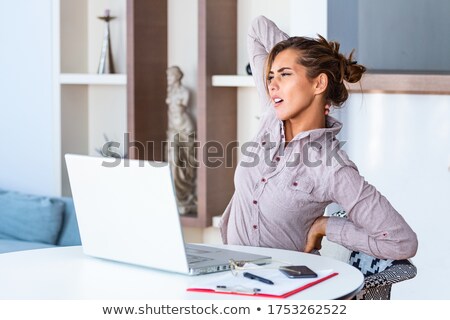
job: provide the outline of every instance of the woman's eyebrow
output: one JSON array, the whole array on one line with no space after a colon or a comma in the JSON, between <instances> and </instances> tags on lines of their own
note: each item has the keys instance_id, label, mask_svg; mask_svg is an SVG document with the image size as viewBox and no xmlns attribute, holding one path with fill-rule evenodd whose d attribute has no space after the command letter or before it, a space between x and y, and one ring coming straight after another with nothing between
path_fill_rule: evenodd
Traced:
<instances>
[{"instance_id":1,"label":"woman's eyebrow","mask_svg":"<svg viewBox=\"0 0 450 320\"><path fill-rule=\"evenodd\" d=\"M287 67L283 67L277 70L278 73L282 72L286 70L292 70L291 68ZM271 71L270 70L269 74L273 74L275 72Z\"/></svg>"},{"instance_id":2,"label":"woman's eyebrow","mask_svg":"<svg viewBox=\"0 0 450 320\"><path fill-rule=\"evenodd\" d=\"M277 70L278 73L282 72L286 70L293 70L291 68L287 67L283 67Z\"/></svg>"}]
</instances>

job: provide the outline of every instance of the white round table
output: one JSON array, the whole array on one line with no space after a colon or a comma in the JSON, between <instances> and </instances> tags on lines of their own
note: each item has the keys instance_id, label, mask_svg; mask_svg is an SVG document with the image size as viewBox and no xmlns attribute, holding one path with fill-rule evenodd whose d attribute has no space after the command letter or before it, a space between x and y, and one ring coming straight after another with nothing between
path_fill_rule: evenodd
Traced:
<instances>
[{"instance_id":1,"label":"white round table","mask_svg":"<svg viewBox=\"0 0 450 320\"><path fill-rule=\"evenodd\" d=\"M187 292L187 288L195 286L199 279L204 280L209 277L213 279L218 273L199 276L190 276L172 273L136 266L89 257L83 254L81 245L73 247L61 247L0 254L0 299L182 299L211 300L226 299L264 299L260 297L251 297L230 295ZM334 277L289 297L289 299L312 299L316 300L331 299L344 299L353 297L363 286L363 276L359 270L345 263L330 258L290 251L277 249L236 246L225 246L231 249L272 256L274 259L286 261L299 265L306 265L316 270L331 269L340 274Z\"/></svg>"}]
</instances>

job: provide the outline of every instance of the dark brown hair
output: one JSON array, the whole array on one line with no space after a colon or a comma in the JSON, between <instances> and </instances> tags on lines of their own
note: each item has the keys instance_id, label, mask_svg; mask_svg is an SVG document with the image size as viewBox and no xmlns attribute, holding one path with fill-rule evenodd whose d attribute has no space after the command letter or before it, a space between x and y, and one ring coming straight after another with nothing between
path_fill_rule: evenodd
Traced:
<instances>
[{"instance_id":1,"label":"dark brown hair","mask_svg":"<svg viewBox=\"0 0 450 320\"><path fill-rule=\"evenodd\" d=\"M326 101L337 107L341 106L348 98L348 92L344 82L355 83L359 81L366 70L364 66L357 63L357 61L353 61L353 57L354 49L347 58L339 52L340 43L327 40L319 35L319 38L297 37L292 37L280 42L274 46L269 55L266 64L266 72L265 76L267 81L269 73L276 56L282 51L286 49L294 49L299 51L297 62L306 68L308 79L314 79L322 73L325 73L328 77L328 84L325 95Z\"/></svg>"}]
</instances>

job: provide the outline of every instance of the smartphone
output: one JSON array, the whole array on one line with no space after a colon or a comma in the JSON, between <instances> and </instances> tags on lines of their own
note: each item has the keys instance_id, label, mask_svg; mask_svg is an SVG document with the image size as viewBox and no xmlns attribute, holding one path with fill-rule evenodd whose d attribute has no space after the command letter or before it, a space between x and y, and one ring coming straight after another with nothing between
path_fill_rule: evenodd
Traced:
<instances>
[{"instance_id":1,"label":"smartphone","mask_svg":"<svg viewBox=\"0 0 450 320\"><path fill-rule=\"evenodd\" d=\"M308 267L303 265L298 265L300 266L284 266L279 268L280 272L281 272L290 278L313 278L317 277L317 274L309 268Z\"/></svg>"}]
</instances>

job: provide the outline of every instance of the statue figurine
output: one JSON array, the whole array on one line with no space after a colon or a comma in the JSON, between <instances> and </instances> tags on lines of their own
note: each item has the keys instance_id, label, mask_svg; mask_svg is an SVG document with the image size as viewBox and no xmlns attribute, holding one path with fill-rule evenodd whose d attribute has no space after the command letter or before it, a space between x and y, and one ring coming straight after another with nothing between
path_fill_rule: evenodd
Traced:
<instances>
[{"instance_id":1,"label":"statue figurine","mask_svg":"<svg viewBox=\"0 0 450 320\"><path fill-rule=\"evenodd\" d=\"M183 74L178 66L172 66L167 69L167 94L166 103L168 106L167 159L171 167L172 175L174 182L179 213L182 214L195 214L197 210L196 177L196 169L197 165L195 157L195 127L194 122L187 109L189 98L189 92L187 88L182 85L181 81Z\"/></svg>"}]
</instances>

